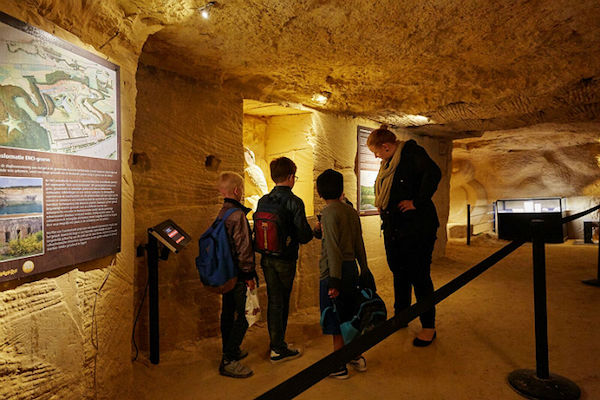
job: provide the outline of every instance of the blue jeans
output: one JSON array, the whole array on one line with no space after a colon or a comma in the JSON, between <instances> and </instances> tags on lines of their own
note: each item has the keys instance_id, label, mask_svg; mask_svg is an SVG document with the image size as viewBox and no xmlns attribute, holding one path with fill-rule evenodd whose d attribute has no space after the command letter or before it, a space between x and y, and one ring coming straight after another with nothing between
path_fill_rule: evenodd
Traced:
<instances>
[{"instance_id":1,"label":"blue jeans","mask_svg":"<svg viewBox=\"0 0 600 400\"><path fill-rule=\"evenodd\" d=\"M268 328L270 339L270 347L272 350L279 351L288 347L285 341L285 336L287 325L291 292L296 271L296 261L283 260L278 258L266 256L262 256L261 262L267 287L267 295L268 299L267 316Z\"/></svg>"},{"instance_id":2,"label":"blue jeans","mask_svg":"<svg viewBox=\"0 0 600 400\"><path fill-rule=\"evenodd\" d=\"M246 283L242 280L237 282L233 289L228 292L223 294L222 300L221 321L221 328L223 357L229 361L234 360L240 350L240 346L248 328L248 323L245 316L246 293L247 289Z\"/></svg>"}]
</instances>

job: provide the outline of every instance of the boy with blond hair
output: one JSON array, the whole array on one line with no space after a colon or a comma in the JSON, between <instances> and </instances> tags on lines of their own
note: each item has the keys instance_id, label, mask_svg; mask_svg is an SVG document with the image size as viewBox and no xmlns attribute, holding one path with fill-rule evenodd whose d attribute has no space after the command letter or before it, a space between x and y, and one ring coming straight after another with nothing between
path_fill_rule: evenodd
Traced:
<instances>
[{"instance_id":1,"label":"boy with blond hair","mask_svg":"<svg viewBox=\"0 0 600 400\"><path fill-rule=\"evenodd\" d=\"M237 209L224 222L230 244L233 260L239 271L237 280L231 289L222 295L222 305L220 326L222 338L222 348L223 354L219 369L221 375L237 378L247 378L253 374L252 369L238 362L249 354L245 351L241 350L240 346L248 327L248 323L245 316L245 309L247 288L254 289L256 284L257 276L255 270L255 261L250 228L246 215L250 210L240 203L243 196L243 178L235 172L222 172L219 177L217 183L217 189L224 198L224 203L217 217L222 219L228 211L233 208Z\"/></svg>"}]
</instances>

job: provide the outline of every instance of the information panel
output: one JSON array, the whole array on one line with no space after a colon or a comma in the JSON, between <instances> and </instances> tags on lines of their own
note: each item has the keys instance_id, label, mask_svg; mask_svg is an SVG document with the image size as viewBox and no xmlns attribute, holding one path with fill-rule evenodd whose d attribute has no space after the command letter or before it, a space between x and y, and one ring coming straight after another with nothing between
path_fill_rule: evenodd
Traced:
<instances>
[{"instance_id":1,"label":"information panel","mask_svg":"<svg viewBox=\"0 0 600 400\"><path fill-rule=\"evenodd\" d=\"M0 12L0 281L15 279L106 256L120 251L121 195L119 67L97 56Z\"/></svg>"},{"instance_id":2,"label":"information panel","mask_svg":"<svg viewBox=\"0 0 600 400\"><path fill-rule=\"evenodd\" d=\"M373 128L358 126L357 130L358 136L357 172L358 182L358 195L359 211L361 215L377 214L379 212L374 205L375 196L374 191L374 185L380 166L380 162L367 147L367 139Z\"/></svg>"}]
</instances>

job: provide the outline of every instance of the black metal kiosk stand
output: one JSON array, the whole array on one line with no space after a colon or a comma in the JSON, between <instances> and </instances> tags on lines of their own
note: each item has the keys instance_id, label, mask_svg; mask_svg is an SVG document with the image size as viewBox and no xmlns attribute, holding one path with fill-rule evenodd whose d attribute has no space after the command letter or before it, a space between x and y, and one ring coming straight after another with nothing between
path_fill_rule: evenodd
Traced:
<instances>
[{"instance_id":1,"label":"black metal kiosk stand","mask_svg":"<svg viewBox=\"0 0 600 400\"><path fill-rule=\"evenodd\" d=\"M148 229L147 259L148 271L149 303L149 334L150 360L152 364L158 364L160 360L159 349L159 326L158 269L159 259L167 260L169 252L177 253L182 248L190 242L190 236L185 232L171 220L166 220L152 228ZM159 255L159 242L163 245Z\"/></svg>"},{"instance_id":2,"label":"black metal kiosk stand","mask_svg":"<svg viewBox=\"0 0 600 400\"><path fill-rule=\"evenodd\" d=\"M581 391L575 383L564 377L549 373L547 321L545 257L544 234L544 220L531 220L534 286L535 331L536 351L536 370L524 369L515 370L509 374L508 379L511 386L520 394L530 399L553 400L574 400L579 399Z\"/></svg>"}]
</instances>

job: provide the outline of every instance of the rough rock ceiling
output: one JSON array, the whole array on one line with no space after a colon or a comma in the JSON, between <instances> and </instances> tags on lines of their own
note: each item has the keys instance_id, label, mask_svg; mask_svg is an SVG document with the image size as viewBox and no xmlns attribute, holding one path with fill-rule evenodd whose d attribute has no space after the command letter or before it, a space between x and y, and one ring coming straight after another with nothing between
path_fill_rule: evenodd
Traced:
<instances>
[{"instance_id":1,"label":"rough rock ceiling","mask_svg":"<svg viewBox=\"0 0 600 400\"><path fill-rule=\"evenodd\" d=\"M120 42L139 52L147 34L155 32L144 44L140 62L210 81L215 78L239 91L247 98L270 102L288 101L300 103L337 113L363 116L401 126L418 125L409 115L423 115L430 118L430 124L416 128L426 134L461 136L475 135L484 130L510 129L545 122L599 121L600 117L600 2L596 0L527 0L513 1L479 0L447 1L439 0L218 0L207 21L196 10L207 3L203 0L121 0L85 1L23 0L71 31L84 30L87 25L104 33L108 42L118 33ZM328 103L321 107L311 101L313 93L331 92ZM54 9L65 8L64 14Z\"/></svg>"}]
</instances>

